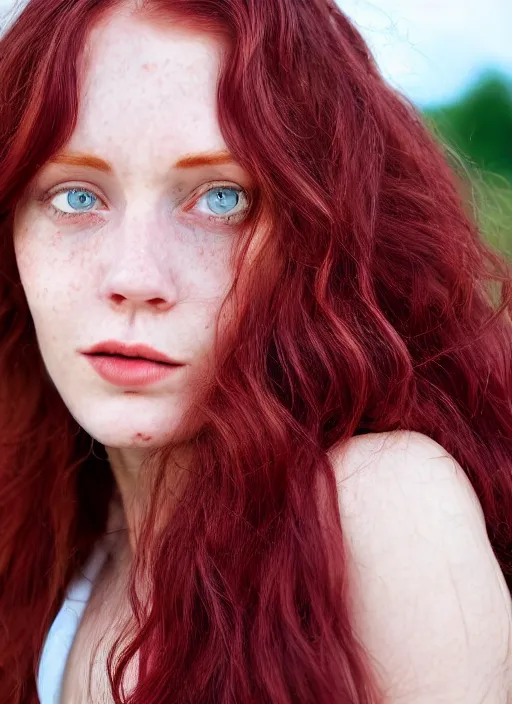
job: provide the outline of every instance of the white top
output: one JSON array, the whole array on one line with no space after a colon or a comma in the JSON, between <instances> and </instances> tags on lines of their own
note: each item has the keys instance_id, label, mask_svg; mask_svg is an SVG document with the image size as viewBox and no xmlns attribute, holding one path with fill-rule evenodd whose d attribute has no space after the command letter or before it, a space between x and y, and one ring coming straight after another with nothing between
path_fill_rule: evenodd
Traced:
<instances>
[{"instance_id":1,"label":"white top","mask_svg":"<svg viewBox=\"0 0 512 704\"><path fill-rule=\"evenodd\" d=\"M116 541L116 531L125 527L122 505L118 493L115 493L110 506L106 533L97 543L86 564L75 576L67 589L64 601L49 630L44 643L37 678L37 688L40 704L61 704L61 693L67 660L81 620L93 590L94 585Z\"/></svg>"},{"instance_id":2,"label":"white top","mask_svg":"<svg viewBox=\"0 0 512 704\"><path fill-rule=\"evenodd\" d=\"M48 632L43 648L37 678L37 688L40 704L60 704L61 693L65 669L68 657L82 617L92 592L94 584L108 555L106 547L101 540L95 547L88 561L81 571L76 575L67 590L65 599Z\"/></svg>"}]
</instances>

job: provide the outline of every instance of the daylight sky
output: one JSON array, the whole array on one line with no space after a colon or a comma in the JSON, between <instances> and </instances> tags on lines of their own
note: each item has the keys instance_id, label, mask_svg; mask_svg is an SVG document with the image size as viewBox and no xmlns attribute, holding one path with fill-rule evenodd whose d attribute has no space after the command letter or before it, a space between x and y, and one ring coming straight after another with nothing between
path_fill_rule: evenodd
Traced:
<instances>
[{"instance_id":1,"label":"daylight sky","mask_svg":"<svg viewBox=\"0 0 512 704\"><path fill-rule=\"evenodd\" d=\"M337 0L338 4L356 23L369 43L386 78L415 101L422 105L439 103L455 97L484 70L489 67L501 68L512 76L512 0ZM13 0L0 0L0 14L13 7Z\"/></svg>"},{"instance_id":2,"label":"daylight sky","mask_svg":"<svg viewBox=\"0 0 512 704\"><path fill-rule=\"evenodd\" d=\"M438 103L455 97L475 79L485 68L498 68L512 76L512 0L337 0L339 5L356 23L369 43L385 76L395 85L420 104Z\"/></svg>"}]
</instances>

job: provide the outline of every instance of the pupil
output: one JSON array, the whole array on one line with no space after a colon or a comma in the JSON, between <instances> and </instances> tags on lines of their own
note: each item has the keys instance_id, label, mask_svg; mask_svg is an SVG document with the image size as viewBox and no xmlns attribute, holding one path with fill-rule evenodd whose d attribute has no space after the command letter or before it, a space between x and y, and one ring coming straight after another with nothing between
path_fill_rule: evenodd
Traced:
<instances>
[{"instance_id":1,"label":"pupil","mask_svg":"<svg viewBox=\"0 0 512 704\"><path fill-rule=\"evenodd\" d=\"M91 207L94 201L94 197L90 196L92 195L87 192L82 190L71 190L68 195L68 201L69 205L73 208L79 208L81 205L85 210Z\"/></svg>"},{"instance_id":2,"label":"pupil","mask_svg":"<svg viewBox=\"0 0 512 704\"><path fill-rule=\"evenodd\" d=\"M239 195L233 188L221 188L223 187L213 190L209 193L208 198L209 205L212 210L218 214L225 213L233 209L237 204L239 200Z\"/></svg>"}]
</instances>

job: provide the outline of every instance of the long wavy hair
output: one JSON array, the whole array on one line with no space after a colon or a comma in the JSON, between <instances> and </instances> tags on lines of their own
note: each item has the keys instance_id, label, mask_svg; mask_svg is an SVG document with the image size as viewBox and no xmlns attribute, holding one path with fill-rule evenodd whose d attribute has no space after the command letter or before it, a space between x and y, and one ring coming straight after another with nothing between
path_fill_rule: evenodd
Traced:
<instances>
[{"instance_id":1,"label":"long wavy hair","mask_svg":"<svg viewBox=\"0 0 512 704\"><path fill-rule=\"evenodd\" d=\"M462 195L463 188L415 108L384 82L362 37L330 0L139 0L131 9L150 21L179 23L226 38L218 85L218 118L228 149L257 182L256 210L249 234L240 238L230 299L233 323L217 341L212 377L194 406L205 422L195 436L187 483L178 501L164 488L172 447L158 453L150 504L130 574L129 595L136 625L127 642L118 641L109 654L109 675L116 704L177 704L374 704L381 699L364 648L353 633L346 594L347 566L334 472L328 453L355 435L404 429L424 433L440 443L463 466L483 507L490 541L508 582L512 585L512 281L510 264L485 242ZM84 48L92 27L122 3L115 0L31 0L0 42L0 702L12 704L36 704L35 679L43 642L70 580L104 531L115 480L101 447L73 420L45 372L16 265L13 243L14 209L37 171L70 139L76 122ZM136 655L141 659L137 686L128 694L122 691L123 673ZM249 245L264 218L266 235L256 252ZM135 583L143 574L151 598L141 599Z\"/></svg>"}]
</instances>

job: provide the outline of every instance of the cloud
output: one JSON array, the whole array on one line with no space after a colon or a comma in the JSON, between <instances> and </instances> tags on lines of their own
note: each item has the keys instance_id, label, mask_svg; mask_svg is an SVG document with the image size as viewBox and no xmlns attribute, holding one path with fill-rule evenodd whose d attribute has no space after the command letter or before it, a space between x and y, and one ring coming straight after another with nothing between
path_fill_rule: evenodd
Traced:
<instances>
[{"instance_id":1,"label":"cloud","mask_svg":"<svg viewBox=\"0 0 512 704\"><path fill-rule=\"evenodd\" d=\"M400 0L338 0L339 6L356 24L368 42L386 78L413 99L425 104L448 99L468 85L484 68L495 66L512 73L512 42L509 37L512 26L512 3L507 0Z\"/></svg>"}]
</instances>

